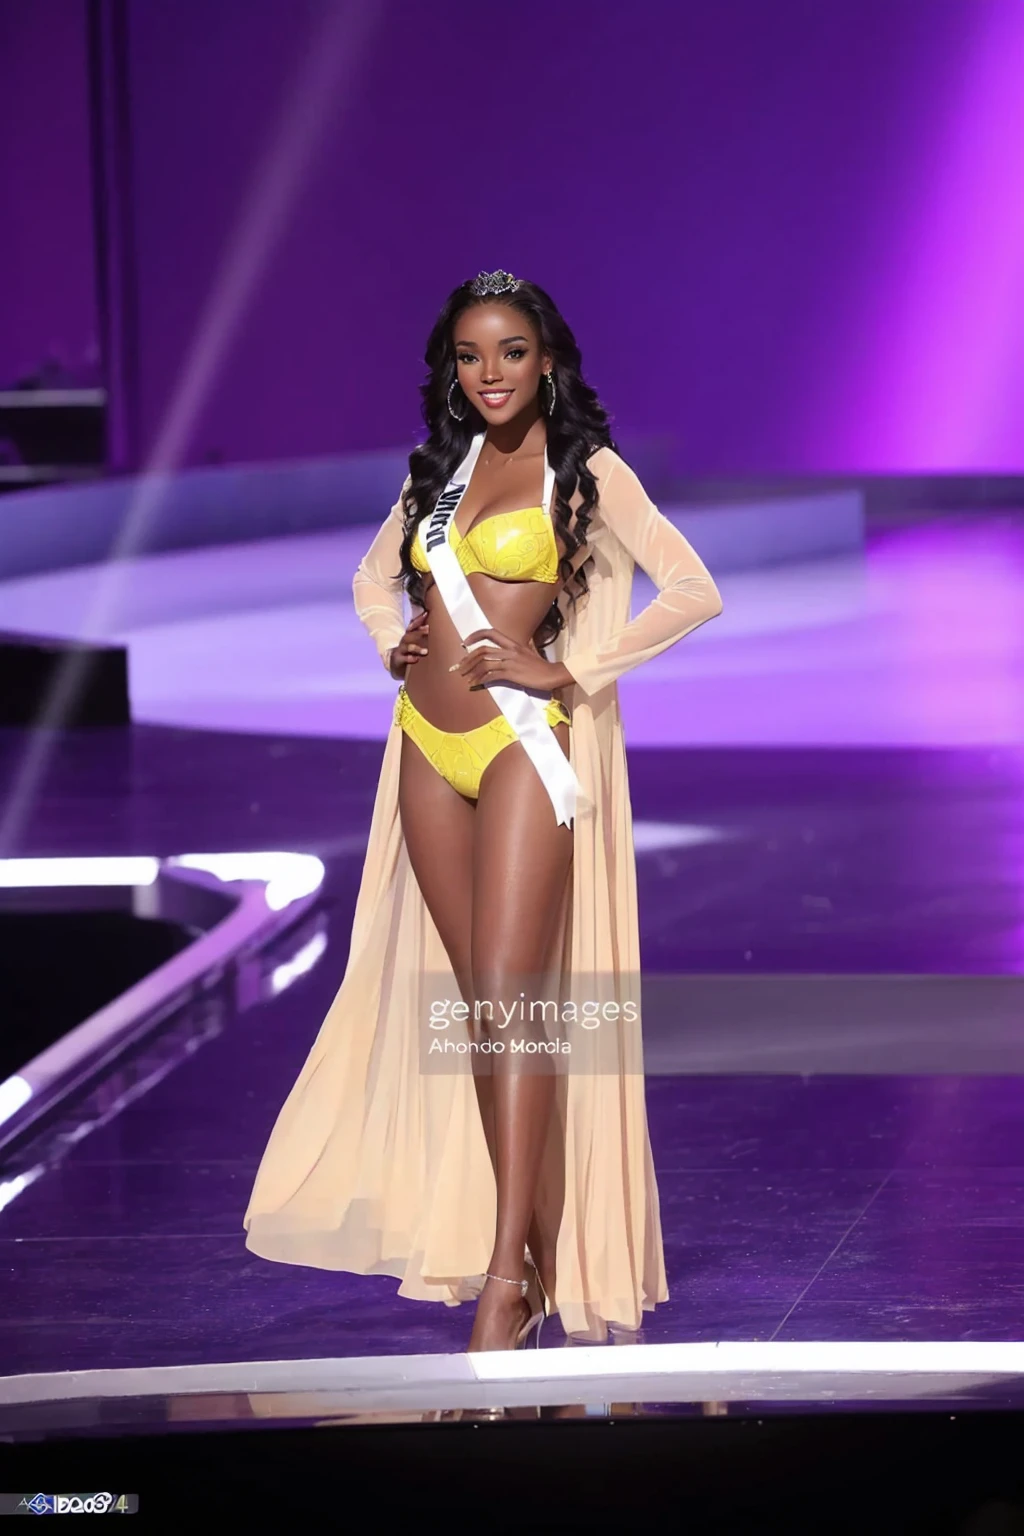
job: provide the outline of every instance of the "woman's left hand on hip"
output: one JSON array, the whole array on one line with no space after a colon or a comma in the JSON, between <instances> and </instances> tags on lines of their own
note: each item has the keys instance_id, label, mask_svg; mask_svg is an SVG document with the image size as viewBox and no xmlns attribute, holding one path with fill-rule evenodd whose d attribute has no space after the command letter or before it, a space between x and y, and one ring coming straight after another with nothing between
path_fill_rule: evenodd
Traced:
<instances>
[{"instance_id":1,"label":"woman's left hand on hip","mask_svg":"<svg viewBox=\"0 0 1024 1536\"><path fill-rule=\"evenodd\" d=\"M473 688L504 682L530 689L548 690L562 686L564 682L563 669L560 664L548 661L529 645L515 640L495 629L491 628L472 632L463 643L467 648L474 647L464 660L455 667Z\"/></svg>"}]
</instances>

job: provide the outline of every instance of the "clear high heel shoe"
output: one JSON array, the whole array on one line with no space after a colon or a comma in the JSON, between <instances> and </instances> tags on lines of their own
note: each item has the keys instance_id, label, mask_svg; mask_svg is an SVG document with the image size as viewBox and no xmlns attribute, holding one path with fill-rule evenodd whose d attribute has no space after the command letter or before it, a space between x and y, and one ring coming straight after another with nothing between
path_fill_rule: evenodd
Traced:
<instances>
[{"instance_id":1,"label":"clear high heel shoe","mask_svg":"<svg viewBox=\"0 0 1024 1536\"><path fill-rule=\"evenodd\" d=\"M525 1259L529 1269L524 1294L530 1302L531 1319L527 1329L527 1337L531 1328L536 1327L536 1347L540 1348L540 1338L543 1322L549 1312L548 1298L540 1278L539 1271L528 1251Z\"/></svg>"},{"instance_id":2,"label":"clear high heel shoe","mask_svg":"<svg viewBox=\"0 0 1024 1536\"><path fill-rule=\"evenodd\" d=\"M530 1316L518 1333L514 1347L516 1350L524 1347L531 1333L536 1327L539 1344L540 1329L546 1310L546 1299L536 1269L531 1262L530 1267L533 1273L520 1281L510 1280L506 1277L486 1272L484 1278L519 1287L521 1296L528 1301L530 1308ZM533 1298L529 1297L532 1288Z\"/></svg>"}]
</instances>

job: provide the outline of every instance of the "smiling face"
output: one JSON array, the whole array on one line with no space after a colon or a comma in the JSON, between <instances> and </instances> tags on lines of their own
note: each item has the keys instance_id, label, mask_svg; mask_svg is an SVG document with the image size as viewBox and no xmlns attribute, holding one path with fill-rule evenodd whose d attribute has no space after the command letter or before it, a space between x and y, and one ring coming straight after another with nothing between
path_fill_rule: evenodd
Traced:
<instances>
[{"instance_id":1,"label":"smiling face","mask_svg":"<svg viewBox=\"0 0 1024 1536\"><path fill-rule=\"evenodd\" d=\"M456 319L453 337L458 381L464 393L489 426L508 423L526 411L536 416L540 408L538 396L542 374L552 367L552 358L543 349L533 324L520 310L498 302L472 305Z\"/></svg>"}]
</instances>

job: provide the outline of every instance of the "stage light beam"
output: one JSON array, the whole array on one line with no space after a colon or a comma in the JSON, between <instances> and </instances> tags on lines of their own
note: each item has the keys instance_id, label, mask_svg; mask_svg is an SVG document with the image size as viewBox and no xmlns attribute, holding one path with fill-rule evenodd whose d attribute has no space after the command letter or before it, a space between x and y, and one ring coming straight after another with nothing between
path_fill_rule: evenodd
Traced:
<instances>
[{"instance_id":1,"label":"stage light beam","mask_svg":"<svg viewBox=\"0 0 1024 1536\"><path fill-rule=\"evenodd\" d=\"M140 474L112 552L95 590L79 636L85 642L102 636L130 571L129 558L146 547L146 534L167 492L170 477L181 465L194 427L206 403L307 180L327 126L352 96L350 88L384 8L384 0L350 0L348 4L326 6L319 28L311 35L265 153L255 165L238 220L212 285L148 463ZM53 734L82 686L89 662L88 650L69 653L57 672L23 754L0 820L0 854L16 845L53 748Z\"/></svg>"}]
</instances>

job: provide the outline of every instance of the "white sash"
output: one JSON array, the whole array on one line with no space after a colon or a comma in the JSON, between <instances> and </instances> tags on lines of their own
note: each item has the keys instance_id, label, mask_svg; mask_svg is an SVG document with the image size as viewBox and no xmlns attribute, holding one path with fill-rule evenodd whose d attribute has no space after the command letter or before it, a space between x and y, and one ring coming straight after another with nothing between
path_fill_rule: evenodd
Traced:
<instances>
[{"instance_id":1,"label":"white sash","mask_svg":"<svg viewBox=\"0 0 1024 1536\"><path fill-rule=\"evenodd\" d=\"M474 631L493 627L477 601L450 541L450 532L483 445L483 432L475 436L466 457L440 496L424 530L423 545L431 573L455 627L463 641ZM485 685L516 733L539 774L555 810L557 824L570 824L575 814L578 796L585 799L574 772L545 716L545 702L515 686L495 683ZM545 453L544 510L550 512L555 476L549 460ZM486 641L475 642L471 649L490 644Z\"/></svg>"}]
</instances>

